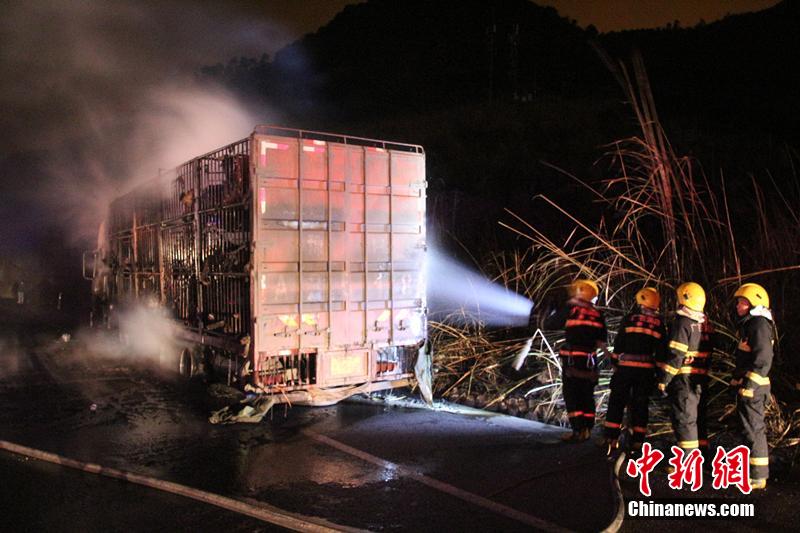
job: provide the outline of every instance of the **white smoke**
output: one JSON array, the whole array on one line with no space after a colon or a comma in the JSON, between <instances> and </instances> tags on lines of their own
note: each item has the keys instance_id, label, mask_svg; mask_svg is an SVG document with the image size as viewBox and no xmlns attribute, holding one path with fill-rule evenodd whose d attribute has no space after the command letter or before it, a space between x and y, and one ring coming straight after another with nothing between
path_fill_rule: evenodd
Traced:
<instances>
[{"instance_id":1,"label":"white smoke","mask_svg":"<svg viewBox=\"0 0 800 533\"><path fill-rule=\"evenodd\" d=\"M252 107L220 88L202 82L197 74L201 66L222 62L239 55L255 57L272 48L271 40L286 40L280 27L214 3L199 4L182 1L83 1L34 0L4 5L0 26L0 105L6 112L0 114L0 132L7 137L0 147L0 158L23 153L36 162L14 181L24 190L23 200L46 215L43 221L56 221L69 229L69 239L90 244L109 201L139 183L196 156L245 137L258 122L281 121L268 109ZM13 211L3 216L14 217Z\"/></svg>"},{"instance_id":2,"label":"white smoke","mask_svg":"<svg viewBox=\"0 0 800 533\"><path fill-rule=\"evenodd\" d=\"M433 317L439 319L447 317L452 321L456 315L468 319L477 319L490 326L511 327L527 325L533 304L529 299L510 290L499 283L494 282L466 267L457 261L431 248L426 257L426 272L428 305Z\"/></svg>"},{"instance_id":3,"label":"white smoke","mask_svg":"<svg viewBox=\"0 0 800 533\"><path fill-rule=\"evenodd\" d=\"M154 306L138 305L120 312L114 317L119 328L105 329L101 323L93 329L80 330L75 337L79 347L71 352L83 360L94 359L101 361L117 361L123 364L128 364L136 368L145 368L159 372L168 377L177 376L179 357L182 349L186 347L179 342L176 333L177 325L169 316L164 308Z\"/></svg>"},{"instance_id":4,"label":"white smoke","mask_svg":"<svg viewBox=\"0 0 800 533\"><path fill-rule=\"evenodd\" d=\"M220 87L211 85L197 75L201 68L239 56L256 57L273 48L273 41L287 42L283 29L226 3L198 3L185 0L32 0L4 3L0 26L0 161L13 161L0 178L0 196L14 198L0 209L0 238L26 247L45 226L57 228L68 245L93 249L110 201L134 187L187 160L246 137L257 123L282 121L271 110L249 104ZM103 358L132 357L137 361L161 364L162 355L173 350L171 322L154 309L137 309L119 316L121 335L130 345L122 348L112 337L85 336L90 346L84 353ZM68 265L48 265L65 270Z\"/></svg>"},{"instance_id":5,"label":"white smoke","mask_svg":"<svg viewBox=\"0 0 800 533\"><path fill-rule=\"evenodd\" d=\"M50 196L40 196L41 201L53 206L53 213L69 225L71 238L76 242L91 246L112 200L139 185L155 178L161 170L173 168L186 160L246 137L258 120L255 113L250 112L230 95L220 89L193 85L180 86L170 85L151 89L143 100L140 111L132 115L130 128L114 142L100 139L97 145L99 153L92 149L78 154L58 152L48 168L51 179L46 190Z\"/></svg>"},{"instance_id":6,"label":"white smoke","mask_svg":"<svg viewBox=\"0 0 800 533\"><path fill-rule=\"evenodd\" d=\"M0 380L4 380L20 372L25 366L26 357L24 351L20 348L18 339L15 336L0 334Z\"/></svg>"}]
</instances>

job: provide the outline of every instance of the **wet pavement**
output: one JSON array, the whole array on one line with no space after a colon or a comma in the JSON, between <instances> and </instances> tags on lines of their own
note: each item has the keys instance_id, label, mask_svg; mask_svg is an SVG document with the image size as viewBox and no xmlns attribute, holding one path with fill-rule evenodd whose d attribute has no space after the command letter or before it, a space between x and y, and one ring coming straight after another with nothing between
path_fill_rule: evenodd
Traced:
<instances>
[{"instance_id":1,"label":"wet pavement","mask_svg":"<svg viewBox=\"0 0 800 533\"><path fill-rule=\"evenodd\" d=\"M117 481L0 451L0 471L2 478L0 485L0 531L175 531L188 530L195 531L214 530L259 532L284 531L284 529L199 502L121 481Z\"/></svg>"},{"instance_id":2,"label":"wet pavement","mask_svg":"<svg viewBox=\"0 0 800 533\"><path fill-rule=\"evenodd\" d=\"M604 457L591 443L567 446L557 441L560 429L521 419L475 411L471 415L367 402L349 402L326 408L276 407L260 425L215 426L207 422L209 412L224 400L212 396L203 382L179 382L140 362L123 359L118 345L106 338L79 331L66 341L60 338L62 329L6 320L0 338L0 439L78 459L182 484L257 505L267 504L288 512L349 527L381 531L431 530L488 531L568 530L597 531L611 524L617 510ZM0 451L0 530L97 531L117 530L276 531L278 526L182 497ZM627 518L621 526L622 531L746 530L792 531L800 519L800 484L793 470L776 462L769 490L744 497L735 490L713 491L707 471L706 487L698 492L669 490L664 472L651 475L654 498L756 502L757 519L698 521ZM640 498L637 482L621 474L621 487L626 501Z\"/></svg>"},{"instance_id":3,"label":"wet pavement","mask_svg":"<svg viewBox=\"0 0 800 533\"><path fill-rule=\"evenodd\" d=\"M326 409L277 406L264 422L255 425L213 426L206 420L213 403L203 383L179 383L96 348L92 335L79 333L65 343L54 330L12 327L0 336L0 439L78 459L178 483L250 502L263 502L283 510L352 527L377 530L517 531L539 529L600 530L611 522L616 510L604 458L592 444L564 445L556 440L562 430L525 420L488 414L472 415L347 402ZM215 530L229 526L236 530L273 530L274 526L178 497L57 467L1 454L0 471L7 482L1 499L11 506L13 519L39 525L30 529L98 530L117 529L151 530L153 525L140 517L162 514L159 510L176 509L161 529ZM46 514L35 505L36 485L49 484L54 488ZM51 529L60 515L98 516ZM76 494L76 498L59 497L61 492ZM110 522L109 514L128 522Z\"/></svg>"}]
</instances>

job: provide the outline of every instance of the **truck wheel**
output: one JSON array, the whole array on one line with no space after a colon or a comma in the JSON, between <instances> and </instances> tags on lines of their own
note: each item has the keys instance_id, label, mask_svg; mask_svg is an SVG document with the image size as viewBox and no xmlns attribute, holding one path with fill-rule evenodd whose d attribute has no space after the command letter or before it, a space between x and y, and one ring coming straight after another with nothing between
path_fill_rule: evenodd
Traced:
<instances>
[{"instance_id":1,"label":"truck wheel","mask_svg":"<svg viewBox=\"0 0 800 533\"><path fill-rule=\"evenodd\" d=\"M181 353L179 359L179 373L184 379L189 379L198 374L199 369L192 352L189 348L184 348Z\"/></svg>"}]
</instances>

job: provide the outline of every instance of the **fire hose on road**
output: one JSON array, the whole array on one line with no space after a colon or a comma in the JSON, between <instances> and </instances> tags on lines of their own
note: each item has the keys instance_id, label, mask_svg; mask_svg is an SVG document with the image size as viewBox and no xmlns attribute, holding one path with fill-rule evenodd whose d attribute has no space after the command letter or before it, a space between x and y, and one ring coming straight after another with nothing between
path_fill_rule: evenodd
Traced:
<instances>
[{"instance_id":1,"label":"fire hose on road","mask_svg":"<svg viewBox=\"0 0 800 533\"><path fill-rule=\"evenodd\" d=\"M91 463L84 462L6 441L0 440L0 450L94 474L100 475L144 486L199 501L269 523L281 526L295 531L310 532L325 532L344 531L355 532L360 530L290 513L264 504L255 505L231 498L186 486L180 484Z\"/></svg>"}]
</instances>

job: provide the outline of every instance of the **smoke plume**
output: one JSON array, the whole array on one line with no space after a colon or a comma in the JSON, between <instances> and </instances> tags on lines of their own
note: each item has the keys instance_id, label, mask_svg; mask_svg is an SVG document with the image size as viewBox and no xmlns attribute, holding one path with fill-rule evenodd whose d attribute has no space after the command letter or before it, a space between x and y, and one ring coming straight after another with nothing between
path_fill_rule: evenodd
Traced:
<instances>
[{"instance_id":1,"label":"smoke plume","mask_svg":"<svg viewBox=\"0 0 800 533\"><path fill-rule=\"evenodd\" d=\"M0 196L8 199L0 209L5 244L24 246L48 223L61 228L67 239L90 246L108 201L136 184L193 157L247 136L257 122L281 120L268 110L251 108L219 87L211 86L197 78L198 68L240 55L257 56L271 48L269 40L286 38L278 26L246 16L222 4L204 3L109 0L104 2L82 1L35 0L6 4L0 23L0 105L6 112L0 114L0 161L8 171L0 179Z\"/></svg>"}]
</instances>

